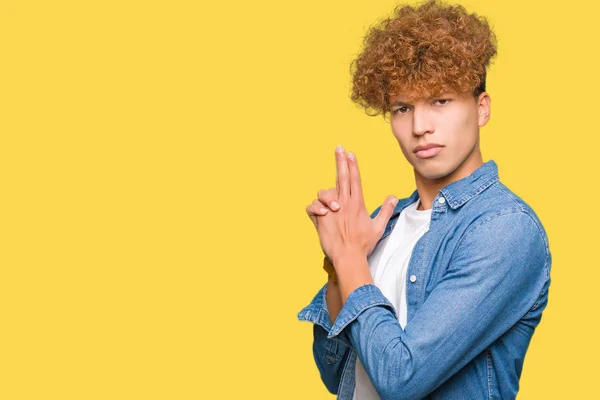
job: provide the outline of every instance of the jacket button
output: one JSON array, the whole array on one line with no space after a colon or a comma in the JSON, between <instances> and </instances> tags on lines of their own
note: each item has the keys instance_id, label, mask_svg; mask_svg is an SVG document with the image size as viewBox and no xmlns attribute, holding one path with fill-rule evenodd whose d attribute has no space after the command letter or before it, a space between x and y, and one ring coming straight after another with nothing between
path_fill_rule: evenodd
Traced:
<instances>
[{"instance_id":1,"label":"jacket button","mask_svg":"<svg viewBox=\"0 0 600 400\"><path fill-rule=\"evenodd\" d=\"M440 204L444 204L446 200L445 199L444 197L440 197L438 200L438 201Z\"/></svg>"},{"instance_id":2,"label":"jacket button","mask_svg":"<svg viewBox=\"0 0 600 400\"><path fill-rule=\"evenodd\" d=\"M410 281L414 283L416 280L417 279L415 275L411 275L409 279L410 279Z\"/></svg>"}]
</instances>

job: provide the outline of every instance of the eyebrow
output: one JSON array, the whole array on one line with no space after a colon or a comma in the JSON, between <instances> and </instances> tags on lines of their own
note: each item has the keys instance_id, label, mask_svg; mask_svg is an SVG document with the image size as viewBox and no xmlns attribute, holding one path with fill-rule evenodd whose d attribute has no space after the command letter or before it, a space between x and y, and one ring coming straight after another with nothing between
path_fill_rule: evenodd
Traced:
<instances>
[{"instance_id":1,"label":"eyebrow","mask_svg":"<svg viewBox=\"0 0 600 400\"><path fill-rule=\"evenodd\" d=\"M411 104L400 101L396 101L392 103L391 102L390 106L397 106L395 105L402 106L411 106Z\"/></svg>"},{"instance_id":2,"label":"eyebrow","mask_svg":"<svg viewBox=\"0 0 600 400\"><path fill-rule=\"evenodd\" d=\"M390 107L398 105L399 106L408 106L408 107L412 106L412 104L397 100L390 104ZM425 100L430 101L434 99L438 99L445 98L445 96L449 96L453 95L448 93L444 93L438 96L431 96L425 99Z\"/></svg>"}]
</instances>

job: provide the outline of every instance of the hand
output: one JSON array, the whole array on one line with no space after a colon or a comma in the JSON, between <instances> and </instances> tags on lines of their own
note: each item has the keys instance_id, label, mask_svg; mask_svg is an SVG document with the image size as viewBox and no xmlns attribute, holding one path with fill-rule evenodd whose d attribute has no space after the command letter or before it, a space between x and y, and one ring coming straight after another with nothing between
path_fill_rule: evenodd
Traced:
<instances>
[{"instance_id":1,"label":"hand","mask_svg":"<svg viewBox=\"0 0 600 400\"><path fill-rule=\"evenodd\" d=\"M316 216L324 215L328 212L328 208L334 211L338 211L340 207L338 201L338 190L335 188L330 188L327 190L322 189L317 192L318 198L314 200L311 204L306 207L306 211L309 217L315 226L315 229L317 226L317 221Z\"/></svg>"},{"instance_id":2,"label":"hand","mask_svg":"<svg viewBox=\"0 0 600 400\"><path fill-rule=\"evenodd\" d=\"M388 196L377 216L373 220L365 207L359 169L355 156L349 152L347 156L343 147L339 146L336 150L337 170L337 179L336 183L338 194L339 211L331 213L327 212L323 215L315 215L317 229L322 249L335 264L336 259L348 254L358 255L367 257L373 250L378 241L381 237L397 203L397 199L393 196Z\"/></svg>"},{"instance_id":3,"label":"hand","mask_svg":"<svg viewBox=\"0 0 600 400\"><path fill-rule=\"evenodd\" d=\"M318 199L313 200L313 201L310 205L306 207L306 212L316 228L317 226L317 222L316 215L324 215L328 212L328 208L335 212L341 208L337 202L338 198L338 190L335 188L331 188L327 190L320 189L317 193ZM332 260L322 248L324 254L328 259L332 265Z\"/></svg>"}]
</instances>

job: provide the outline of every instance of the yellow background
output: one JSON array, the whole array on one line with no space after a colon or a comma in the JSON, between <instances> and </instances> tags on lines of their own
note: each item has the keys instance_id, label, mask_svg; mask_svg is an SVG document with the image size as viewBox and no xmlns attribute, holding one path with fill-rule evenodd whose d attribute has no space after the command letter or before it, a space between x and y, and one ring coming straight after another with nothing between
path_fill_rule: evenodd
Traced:
<instances>
[{"instance_id":1,"label":"yellow background","mask_svg":"<svg viewBox=\"0 0 600 400\"><path fill-rule=\"evenodd\" d=\"M334 146L339 143L357 154L370 212L390 194L406 198L414 189L413 173L382 117L370 118L349 101L349 62L358 54L367 27L391 12L397 1L244 1L232 2L154 1L1 1L0 12L0 235L0 399L330 399L312 359L312 326L295 318L325 281L318 238L304 210L320 189L335 186ZM597 8L582 0L566 2L462 1L468 9L487 16L498 36L498 55L489 72L488 89L492 99L492 120L482 131L483 160L496 160L501 180L535 209L547 229L554 261L549 303L526 356L519 399L589 398L596 393L598 316L597 199L598 149Z\"/></svg>"}]
</instances>

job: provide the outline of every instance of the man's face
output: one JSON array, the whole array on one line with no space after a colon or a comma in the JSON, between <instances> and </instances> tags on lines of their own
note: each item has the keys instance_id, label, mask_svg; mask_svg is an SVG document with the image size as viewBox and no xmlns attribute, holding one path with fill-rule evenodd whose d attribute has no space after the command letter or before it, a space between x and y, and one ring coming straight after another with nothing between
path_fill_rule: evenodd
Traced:
<instances>
[{"instance_id":1,"label":"man's face","mask_svg":"<svg viewBox=\"0 0 600 400\"><path fill-rule=\"evenodd\" d=\"M487 93L483 93L476 99L469 93L460 93L447 92L442 95L428 99L420 99L410 104L402 95L390 97L391 112L390 120L393 133L397 140L405 157L413 167L416 174L426 179L437 179L445 177L456 171L461 167L466 168L477 157L481 157L479 147L479 127L485 125L489 119L490 107L490 99ZM415 152L416 146L427 146L432 144L440 145L434 148Z\"/></svg>"}]
</instances>

